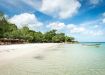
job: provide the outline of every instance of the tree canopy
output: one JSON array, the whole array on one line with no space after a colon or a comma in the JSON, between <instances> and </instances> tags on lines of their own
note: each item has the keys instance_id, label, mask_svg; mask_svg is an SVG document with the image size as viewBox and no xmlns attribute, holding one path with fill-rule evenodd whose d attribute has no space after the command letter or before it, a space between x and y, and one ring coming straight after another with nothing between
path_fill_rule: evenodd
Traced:
<instances>
[{"instance_id":1,"label":"tree canopy","mask_svg":"<svg viewBox=\"0 0 105 75\"><path fill-rule=\"evenodd\" d=\"M9 23L5 18L3 14L4 13L0 13L0 38L15 39L22 39L28 42L49 42L47 43L52 42L60 43L65 42L70 42L74 41L74 37L67 36L66 37L64 33L57 33L57 30L51 30L45 33L39 32L38 32L31 30L27 27L26 26L20 29L19 30L15 24L13 24Z\"/></svg>"}]
</instances>

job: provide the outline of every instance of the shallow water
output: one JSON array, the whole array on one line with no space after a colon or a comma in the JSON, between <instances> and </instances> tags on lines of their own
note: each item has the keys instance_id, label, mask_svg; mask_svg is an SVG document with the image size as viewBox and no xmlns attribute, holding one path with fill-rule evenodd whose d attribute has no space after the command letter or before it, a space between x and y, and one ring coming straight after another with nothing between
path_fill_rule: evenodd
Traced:
<instances>
[{"instance_id":1,"label":"shallow water","mask_svg":"<svg viewBox=\"0 0 105 75\"><path fill-rule=\"evenodd\" d=\"M83 43L81 44L63 44L55 48L49 48L49 49L44 51L43 53L35 55L24 57L20 59L16 59L16 60L11 62L6 65L1 66L0 69L0 75L105 75L105 43L100 43L102 44L98 47L94 46L86 46L92 44L94 44L95 43ZM84 45L82 44L86 44Z\"/></svg>"}]
</instances>

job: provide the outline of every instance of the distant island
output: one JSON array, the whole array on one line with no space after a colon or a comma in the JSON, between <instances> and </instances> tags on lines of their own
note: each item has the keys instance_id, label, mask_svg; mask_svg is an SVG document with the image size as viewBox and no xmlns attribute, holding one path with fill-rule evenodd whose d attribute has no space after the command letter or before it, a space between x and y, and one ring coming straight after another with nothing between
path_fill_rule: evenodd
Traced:
<instances>
[{"instance_id":1,"label":"distant island","mask_svg":"<svg viewBox=\"0 0 105 75\"><path fill-rule=\"evenodd\" d=\"M5 18L3 13L0 13L0 43L1 45L6 44L11 44L26 43L61 43L65 42L72 43L76 42L74 38L75 37L69 36L67 36L63 33L57 33L57 30L52 30L45 33L39 32L38 32L31 30L26 26L25 26L22 28L21 29L17 28L18 27L14 24L9 23L7 19Z\"/></svg>"}]
</instances>

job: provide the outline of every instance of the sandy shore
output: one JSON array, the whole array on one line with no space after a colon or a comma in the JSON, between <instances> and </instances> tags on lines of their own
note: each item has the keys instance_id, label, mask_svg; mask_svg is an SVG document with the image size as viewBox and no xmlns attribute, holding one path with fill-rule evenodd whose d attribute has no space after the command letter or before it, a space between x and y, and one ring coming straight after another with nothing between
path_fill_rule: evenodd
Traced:
<instances>
[{"instance_id":1,"label":"sandy shore","mask_svg":"<svg viewBox=\"0 0 105 75\"><path fill-rule=\"evenodd\" d=\"M54 43L39 43L35 44L24 44L10 45L1 45L0 48L0 64L2 64L7 63L7 62L12 60L26 55L27 56L33 54L31 53L37 54L43 52L43 51L52 47L55 47L59 45L60 44Z\"/></svg>"}]
</instances>

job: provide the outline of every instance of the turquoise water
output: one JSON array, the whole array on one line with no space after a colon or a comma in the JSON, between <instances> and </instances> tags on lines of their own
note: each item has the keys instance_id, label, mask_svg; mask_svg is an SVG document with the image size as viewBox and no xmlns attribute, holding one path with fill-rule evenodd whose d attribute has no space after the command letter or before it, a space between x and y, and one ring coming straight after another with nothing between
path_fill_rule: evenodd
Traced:
<instances>
[{"instance_id":1,"label":"turquoise water","mask_svg":"<svg viewBox=\"0 0 105 75\"><path fill-rule=\"evenodd\" d=\"M46 49L43 53L36 55L35 55L24 57L20 59L16 59L16 60L8 64L3 66L4 67L0 67L0 75L105 75L105 43L100 43L100 45L98 46L93 45L98 43L82 43L80 44L65 44L59 45L59 46L55 48L51 48L47 50Z\"/></svg>"}]
</instances>

